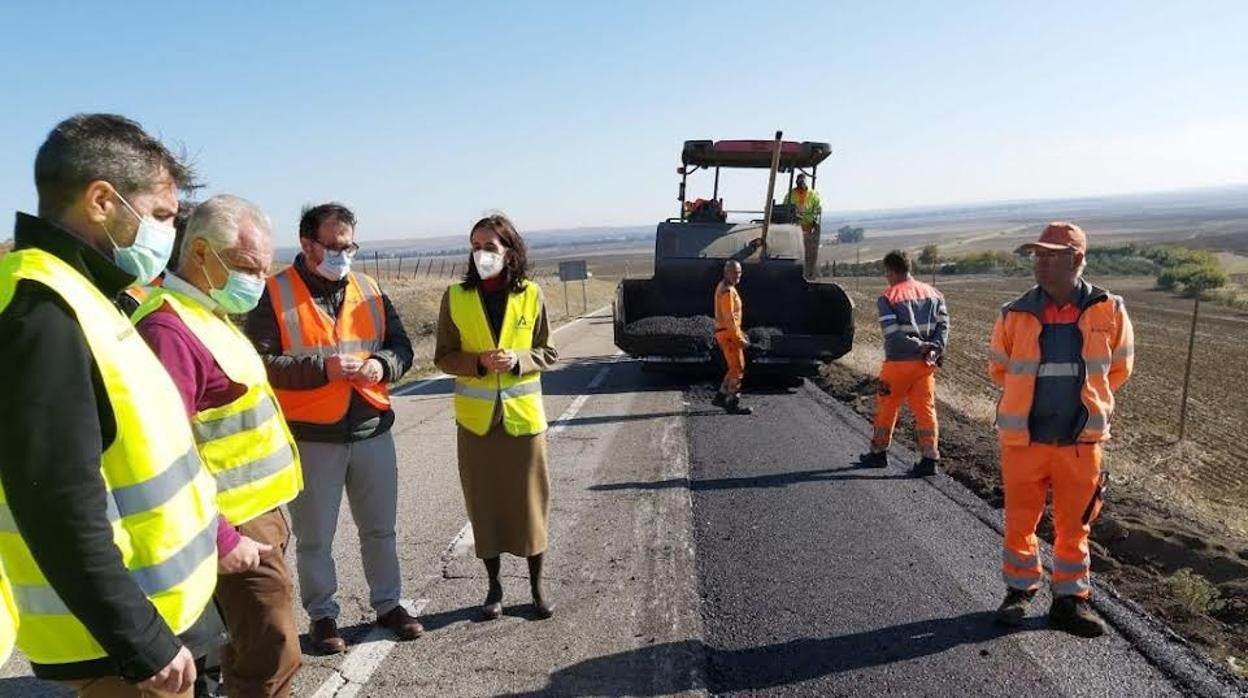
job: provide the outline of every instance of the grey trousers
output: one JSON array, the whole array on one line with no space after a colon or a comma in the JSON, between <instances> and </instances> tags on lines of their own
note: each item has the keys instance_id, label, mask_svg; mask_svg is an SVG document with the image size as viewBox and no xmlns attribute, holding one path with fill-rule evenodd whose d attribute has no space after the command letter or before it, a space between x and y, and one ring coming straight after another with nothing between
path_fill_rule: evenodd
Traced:
<instances>
[{"instance_id":1,"label":"grey trousers","mask_svg":"<svg viewBox=\"0 0 1248 698\"><path fill-rule=\"evenodd\" d=\"M370 439L349 443L297 442L304 475L304 490L288 505L296 546L296 558L302 605L312 620L338 617L340 607L335 599L337 580L333 546L344 487L352 515L358 530L363 569L370 592L370 603L376 613L381 616L399 605L401 580L396 548L397 484L397 465L393 436L388 432Z\"/></svg>"}]
</instances>

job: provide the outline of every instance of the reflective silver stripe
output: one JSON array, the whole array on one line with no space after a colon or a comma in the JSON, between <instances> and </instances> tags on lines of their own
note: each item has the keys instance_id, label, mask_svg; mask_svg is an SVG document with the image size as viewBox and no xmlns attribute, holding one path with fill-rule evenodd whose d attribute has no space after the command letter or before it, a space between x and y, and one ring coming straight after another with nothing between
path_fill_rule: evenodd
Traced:
<instances>
[{"instance_id":1,"label":"reflective silver stripe","mask_svg":"<svg viewBox=\"0 0 1248 698\"><path fill-rule=\"evenodd\" d=\"M893 324L882 327L882 333L885 335L890 335L902 331L902 327L899 325Z\"/></svg>"},{"instance_id":2,"label":"reflective silver stripe","mask_svg":"<svg viewBox=\"0 0 1248 698\"><path fill-rule=\"evenodd\" d=\"M211 420L205 421L196 421L192 423L192 429L198 443L204 443L252 430L265 423L277 414L276 408L272 401L265 396L262 400L253 407L245 411Z\"/></svg>"},{"instance_id":3,"label":"reflective silver stripe","mask_svg":"<svg viewBox=\"0 0 1248 698\"><path fill-rule=\"evenodd\" d=\"M58 595L50 586L36 585L13 584L12 589L15 603L22 614L27 615L71 615L68 609Z\"/></svg>"},{"instance_id":4,"label":"reflective silver stripe","mask_svg":"<svg viewBox=\"0 0 1248 698\"><path fill-rule=\"evenodd\" d=\"M1014 567L1026 570L1039 570L1040 564L1038 556L1033 554L1026 557L1020 556L1016 553L1007 549L1003 551L1003 561L1008 564Z\"/></svg>"},{"instance_id":5,"label":"reflective silver stripe","mask_svg":"<svg viewBox=\"0 0 1248 698\"><path fill-rule=\"evenodd\" d=\"M1052 583L1052 592L1054 596L1071 596L1082 595L1092 590L1089 581L1082 577L1078 579L1066 582Z\"/></svg>"},{"instance_id":6,"label":"reflective silver stripe","mask_svg":"<svg viewBox=\"0 0 1248 698\"><path fill-rule=\"evenodd\" d=\"M219 472L213 474L219 492L225 492L263 479L279 472L294 462L294 453L288 444L283 443L280 448L269 455L242 465Z\"/></svg>"},{"instance_id":7,"label":"reflective silver stripe","mask_svg":"<svg viewBox=\"0 0 1248 698\"><path fill-rule=\"evenodd\" d=\"M1003 354L996 352L991 352L989 358L990 361L995 363L1002 364L1009 364L1009 358Z\"/></svg>"},{"instance_id":8,"label":"reflective silver stripe","mask_svg":"<svg viewBox=\"0 0 1248 698\"><path fill-rule=\"evenodd\" d=\"M1039 369L1040 363L1036 361L1010 360L1007 366L1007 373L1014 374L1031 375L1035 375Z\"/></svg>"},{"instance_id":9,"label":"reflective silver stripe","mask_svg":"<svg viewBox=\"0 0 1248 698\"><path fill-rule=\"evenodd\" d=\"M193 448L177 458L160 474L146 481L127 486L112 489L106 503L106 512L110 521L116 521L126 516L152 510L164 504L194 480L203 464L194 448Z\"/></svg>"},{"instance_id":10,"label":"reflective silver stripe","mask_svg":"<svg viewBox=\"0 0 1248 698\"><path fill-rule=\"evenodd\" d=\"M495 401L498 397L498 392L494 390L480 388L460 383L456 383L454 391L456 395L469 398L482 400Z\"/></svg>"},{"instance_id":11,"label":"reflective silver stripe","mask_svg":"<svg viewBox=\"0 0 1248 698\"><path fill-rule=\"evenodd\" d=\"M330 348L333 353L374 353L381 349L381 341L374 339L370 340L351 340L338 342L336 346Z\"/></svg>"},{"instance_id":12,"label":"reflective silver stripe","mask_svg":"<svg viewBox=\"0 0 1248 698\"><path fill-rule=\"evenodd\" d=\"M882 323L886 321L895 321L898 317L894 314L887 314L883 315L880 315L879 318Z\"/></svg>"},{"instance_id":13,"label":"reflective silver stripe","mask_svg":"<svg viewBox=\"0 0 1248 698\"><path fill-rule=\"evenodd\" d=\"M1043 363L1039 365L1036 375L1041 378L1052 377L1079 377L1081 366L1077 363Z\"/></svg>"},{"instance_id":14,"label":"reflective silver stripe","mask_svg":"<svg viewBox=\"0 0 1248 698\"><path fill-rule=\"evenodd\" d=\"M1070 562L1054 557L1052 567L1054 572L1059 572L1073 574L1085 573L1089 570L1091 562L1090 557L1085 557L1081 562Z\"/></svg>"},{"instance_id":15,"label":"reflective silver stripe","mask_svg":"<svg viewBox=\"0 0 1248 698\"><path fill-rule=\"evenodd\" d=\"M1004 414L998 414L996 422L997 426L1004 429L1024 430L1028 428L1028 417Z\"/></svg>"},{"instance_id":16,"label":"reflective silver stripe","mask_svg":"<svg viewBox=\"0 0 1248 698\"><path fill-rule=\"evenodd\" d=\"M1108 359L1087 359L1085 362L1089 374L1104 374L1108 373L1112 362Z\"/></svg>"},{"instance_id":17,"label":"reflective silver stripe","mask_svg":"<svg viewBox=\"0 0 1248 698\"><path fill-rule=\"evenodd\" d=\"M374 330L378 338L384 335L384 309L382 305L380 290L372 279L363 275L353 273L354 279L361 293L364 302L372 319Z\"/></svg>"},{"instance_id":18,"label":"reflective silver stripe","mask_svg":"<svg viewBox=\"0 0 1248 698\"><path fill-rule=\"evenodd\" d=\"M1115 349L1112 355L1112 359L1116 361L1125 359L1134 356L1134 349L1132 345L1128 345Z\"/></svg>"},{"instance_id":19,"label":"reflective silver stripe","mask_svg":"<svg viewBox=\"0 0 1248 698\"><path fill-rule=\"evenodd\" d=\"M0 532L15 533L19 532L14 519L13 519L11 511L6 503L0 505Z\"/></svg>"},{"instance_id":20,"label":"reflective silver stripe","mask_svg":"<svg viewBox=\"0 0 1248 698\"><path fill-rule=\"evenodd\" d=\"M539 381L534 381L526 383L518 384L509 388L502 390L500 395L505 399L516 398L541 393L541 385Z\"/></svg>"},{"instance_id":21,"label":"reflective silver stripe","mask_svg":"<svg viewBox=\"0 0 1248 698\"><path fill-rule=\"evenodd\" d=\"M1106 420L1104 415L1096 414L1090 414L1085 425L1085 430L1100 431L1104 431L1106 427Z\"/></svg>"},{"instance_id":22,"label":"reflective silver stripe","mask_svg":"<svg viewBox=\"0 0 1248 698\"><path fill-rule=\"evenodd\" d=\"M137 584L149 597L176 587L186 579L207 559L216 554L217 515L213 515L205 528L191 539L182 549L166 560L157 564L132 570L131 574Z\"/></svg>"},{"instance_id":23,"label":"reflective silver stripe","mask_svg":"<svg viewBox=\"0 0 1248 698\"><path fill-rule=\"evenodd\" d=\"M1003 578L1008 587L1023 590L1031 590L1037 586L1040 578L1039 574L1032 576L1019 576L1007 573L1003 573Z\"/></svg>"},{"instance_id":24,"label":"reflective silver stripe","mask_svg":"<svg viewBox=\"0 0 1248 698\"><path fill-rule=\"evenodd\" d=\"M144 594L150 597L173 588L185 581L206 559L216 554L217 517L213 515L210 519L209 525L189 541L182 549L166 560L158 564L129 571ZM73 615L50 585L26 585L14 584L13 589L15 602L22 613L38 615Z\"/></svg>"},{"instance_id":25,"label":"reflective silver stripe","mask_svg":"<svg viewBox=\"0 0 1248 698\"><path fill-rule=\"evenodd\" d=\"M303 335L298 313L294 299L293 283L291 277L296 272L292 267L274 277L283 311L281 320L287 331L291 344L288 352L297 355L304 355L316 352L309 352L311 348L303 344L302 339Z\"/></svg>"}]
</instances>

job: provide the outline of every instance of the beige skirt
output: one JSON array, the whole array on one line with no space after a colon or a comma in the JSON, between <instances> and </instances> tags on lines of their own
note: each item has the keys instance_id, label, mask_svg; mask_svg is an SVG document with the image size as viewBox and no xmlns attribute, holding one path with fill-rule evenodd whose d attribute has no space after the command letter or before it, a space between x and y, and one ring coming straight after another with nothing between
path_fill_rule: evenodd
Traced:
<instances>
[{"instance_id":1,"label":"beige skirt","mask_svg":"<svg viewBox=\"0 0 1248 698\"><path fill-rule=\"evenodd\" d=\"M508 435L500 422L486 436L477 436L458 425L457 436L459 472L468 518L472 524L477 558L494 558L503 552L526 557L546 551L550 487L547 466L545 434L517 437Z\"/></svg>"}]
</instances>

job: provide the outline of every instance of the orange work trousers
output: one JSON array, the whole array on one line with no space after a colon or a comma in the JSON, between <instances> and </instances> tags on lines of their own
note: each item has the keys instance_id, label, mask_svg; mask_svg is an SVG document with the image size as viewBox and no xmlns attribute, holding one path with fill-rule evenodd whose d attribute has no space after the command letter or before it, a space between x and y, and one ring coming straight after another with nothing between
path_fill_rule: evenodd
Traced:
<instances>
[{"instance_id":1,"label":"orange work trousers","mask_svg":"<svg viewBox=\"0 0 1248 698\"><path fill-rule=\"evenodd\" d=\"M917 440L924 457L939 458L938 441L938 428L935 395L935 367L921 360L907 361L883 361L880 373L880 380L888 393L877 396L872 443L872 450L876 452L886 451L892 442L893 431L903 403L908 403L915 419Z\"/></svg>"},{"instance_id":2,"label":"orange work trousers","mask_svg":"<svg viewBox=\"0 0 1248 698\"><path fill-rule=\"evenodd\" d=\"M1004 524L1003 577L1008 587L1029 591L1038 589L1042 575L1036 530L1044 510L1048 493L1052 491L1052 513L1054 536L1051 584L1053 596L1090 597L1090 558L1088 541L1091 524L1100 512L1104 482L1101 469L1102 451L1100 444L1081 444L1066 446L1033 443L1027 446L1001 446L1001 463L1005 502Z\"/></svg>"},{"instance_id":3,"label":"orange work trousers","mask_svg":"<svg viewBox=\"0 0 1248 698\"><path fill-rule=\"evenodd\" d=\"M744 344L738 338L725 334L716 335L716 341L720 345L727 367L727 372L722 383L723 390L728 394L736 394L740 392L745 372L745 359Z\"/></svg>"}]
</instances>

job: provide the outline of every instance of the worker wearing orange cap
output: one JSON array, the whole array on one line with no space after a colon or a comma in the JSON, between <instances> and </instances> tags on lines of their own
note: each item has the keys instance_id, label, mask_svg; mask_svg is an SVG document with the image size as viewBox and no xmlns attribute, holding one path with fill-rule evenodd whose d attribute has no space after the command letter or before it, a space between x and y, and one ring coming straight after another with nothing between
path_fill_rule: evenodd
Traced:
<instances>
[{"instance_id":1,"label":"worker wearing orange cap","mask_svg":"<svg viewBox=\"0 0 1248 698\"><path fill-rule=\"evenodd\" d=\"M1038 241L1023 247L1031 253L1036 286L1003 307L992 333L989 373L1002 390L996 419L1001 449L1001 467L1005 498L1003 572L1008 592L997 613L998 623L1020 625L1042 578L1036 529L1050 491L1052 496L1054 539L1051 584L1054 599L1048 615L1051 626L1086 638L1104 634L1104 624L1091 608L1089 530L1100 509L1106 479L1101 468L1103 442L1108 439L1115 392L1125 383L1133 370L1133 329L1121 298L1082 279L1087 248L1086 234L1075 224L1055 221L1045 228Z\"/></svg>"},{"instance_id":2,"label":"worker wearing orange cap","mask_svg":"<svg viewBox=\"0 0 1248 698\"><path fill-rule=\"evenodd\" d=\"M724 266L722 281L717 285L714 302L715 310L715 339L724 354L727 370L719 391L711 403L724 409L730 414L751 414L753 409L740 405L740 392L744 377L745 351L749 341L742 329L743 306L737 288L742 275L742 266L738 261L730 260Z\"/></svg>"}]
</instances>

